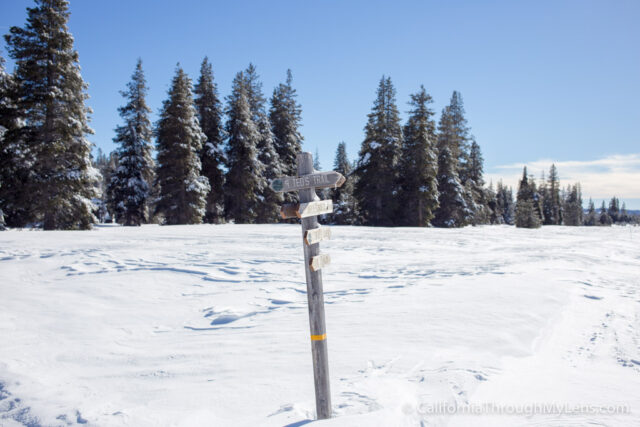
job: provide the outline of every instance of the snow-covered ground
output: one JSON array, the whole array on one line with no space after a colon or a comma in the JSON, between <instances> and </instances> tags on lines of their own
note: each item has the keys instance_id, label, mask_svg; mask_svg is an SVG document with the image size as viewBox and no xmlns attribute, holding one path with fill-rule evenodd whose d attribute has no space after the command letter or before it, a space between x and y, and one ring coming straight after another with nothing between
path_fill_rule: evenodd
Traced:
<instances>
[{"instance_id":1,"label":"snow-covered ground","mask_svg":"<svg viewBox=\"0 0 640 427\"><path fill-rule=\"evenodd\" d=\"M316 425L587 425L640 425L640 229L631 227L595 228L546 227L535 231L493 226L457 230L333 227L333 240L320 244L332 257L332 264L324 270L327 325L334 418ZM300 227L295 225L102 227L89 232L8 231L0 233L0 425L205 425L209 426L302 425L314 418L315 409ZM596 408L583 408L572 415L553 413L513 416L432 414L433 409L450 410L456 403L460 409L485 404L510 410L558 412L577 405L621 405L632 413L598 414ZM564 405L544 409L545 404Z\"/></svg>"}]
</instances>

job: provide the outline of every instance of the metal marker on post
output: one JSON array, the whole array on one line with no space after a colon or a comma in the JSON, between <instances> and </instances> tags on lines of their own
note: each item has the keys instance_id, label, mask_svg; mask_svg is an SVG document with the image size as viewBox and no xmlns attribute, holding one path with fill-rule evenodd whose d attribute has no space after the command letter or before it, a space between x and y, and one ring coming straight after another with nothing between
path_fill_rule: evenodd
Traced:
<instances>
[{"instance_id":1,"label":"metal marker on post","mask_svg":"<svg viewBox=\"0 0 640 427\"><path fill-rule=\"evenodd\" d=\"M322 268L330 263L329 255L320 253L319 243L331 237L330 228L318 226L317 216L333 212L332 200L319 200L315 191L316 188L339 188L345 181L345 177L336 171L322 172L314 171L311 153L304 152L297 155L298 168L298 177L292 177L286 176L273 179L270 185L272 190L276 192L298 191L300 203L283 205L280 212L283 219L296 218L301 218L309 315L317 415L318 419L331 418L331 406L324 305L323 285L321 272Z\"/></svg>"},{"instance_id":2,"label":"metal marker on post","mask_svg":"<svg viewBox=\"0 0 640 427\"><path fill-rule=\"evenodd\" d=\"M321 270L312 271L311 266L312 259L320 254L319 243L308 245L303 242L305 261L305 272L306 278L309 316L316 401L317 419L331 418L331 405L327 347L324 304L323 286ZM313 161L311 153L303 152L297 155L298 167L298 176L313 174ZM318 223L316 215L301 219L303 241L307 231L318 228ZM313 188L299 190L299 198L301 203L306 203L314 201L318 198Z\"/></svg>"}]
</instances>

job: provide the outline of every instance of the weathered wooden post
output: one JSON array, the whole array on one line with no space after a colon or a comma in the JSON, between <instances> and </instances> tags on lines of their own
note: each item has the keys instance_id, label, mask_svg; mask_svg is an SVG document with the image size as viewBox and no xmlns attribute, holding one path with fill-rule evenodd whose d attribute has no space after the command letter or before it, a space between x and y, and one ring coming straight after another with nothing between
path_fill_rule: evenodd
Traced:
<instances>
[{"instance_id":1,"label":"weathered wooden post","mask_svg":"<svg viewBox=\"0 0 640 427\"><path fill-rule=\"evenodd\" d=\"M273 180L270 187L275 191L298 191L300 203L295 205L283 205L280 215L284 218L301 217L309 316L317 416L319 420L331 417L331 403L328 364L327 337L325 321L323 286L321 269L330 262L329 254L320 254L319 242L326 239L330 238L330 230L326 227L319 227L316 216L332 212L333 208L331 200L319 200L315 188L339 187L345 182L345 178L337 172L315 172L313 168L313 161L311 153L303 152L298 155L298 177L284 177Z\"/></svg>"}]
</instances>

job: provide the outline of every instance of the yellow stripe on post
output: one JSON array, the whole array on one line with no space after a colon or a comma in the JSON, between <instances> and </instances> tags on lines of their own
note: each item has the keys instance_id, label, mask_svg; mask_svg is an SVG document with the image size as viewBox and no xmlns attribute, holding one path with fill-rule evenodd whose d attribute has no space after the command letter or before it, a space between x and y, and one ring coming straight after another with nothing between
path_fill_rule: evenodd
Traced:
<instances>
[{"instance_id":1,"label":"yellow stripe on post","mask_svg":"<svg viewBox=\"0 0 640 427\"><path fill-rule=\"evenodd\" d=\"M321 341L326 339L327 335L326 332L325 334L319 335L311 335L311 340L314 341Z\"/></svg>"}]
</instances>

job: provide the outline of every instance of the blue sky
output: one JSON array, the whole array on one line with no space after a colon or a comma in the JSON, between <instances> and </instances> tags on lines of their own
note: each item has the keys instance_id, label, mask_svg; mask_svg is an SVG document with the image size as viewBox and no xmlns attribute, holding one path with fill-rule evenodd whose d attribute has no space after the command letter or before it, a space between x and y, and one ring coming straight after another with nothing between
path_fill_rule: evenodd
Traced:
<instances>
[{"instance_id":1,"label":"blue sky","mask_svg":"<svg viewBox=\"0 0 640 427\"><path fill-rule=\"evenodd\" d=\"M324 169L330 168L338 142L345 140L351 158L356 157L380 76L390 75L398 91L397 101L404 118L409 95L423 84L435 100L433 107L438 115L455 89L463 94L469 124L484 153L487 180L502 178L513 186L525 163L537 176L556 161L564 184L580 179L584 197L607 198L615 194L627 202L627 207L640 209L640 24L640 1L391 1L240 1L145 0L71 1L70 28L75 37L84 79L90 84L93 135L90 139L105 151L112 151L113 130L119 122L117 107L123 103L119 93L130 79L137 58L141 56L150 89L148 101L156 116L178 61L195 81L204 55L209 56L222 97L228 95L234 74L253 62L261 75L266 96L285 78L286 69L291 67L303 112L304 149L315 152L317 146ZM0 30L4 35L11 25L23 26L30 0L0 1ZM7 56L2 42L2 56Z\"/></svg>"}]
</instances>

